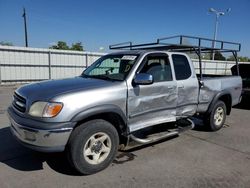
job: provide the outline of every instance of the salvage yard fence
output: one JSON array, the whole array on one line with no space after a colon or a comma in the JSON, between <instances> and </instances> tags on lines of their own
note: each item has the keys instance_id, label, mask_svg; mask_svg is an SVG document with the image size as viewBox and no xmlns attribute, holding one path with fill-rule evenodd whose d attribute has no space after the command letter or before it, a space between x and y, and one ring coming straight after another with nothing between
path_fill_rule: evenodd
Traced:
<instances>
[{"instance_id":1,"label":"salvage yard fence","mask_svg":"<svg viewBox=\"0 0 250 188\"><path fill-rule=\"evenodd\" d=\"M208 75L232 75L232 73L231 68L237 63L234 61L227 61L209 60L202 60L202 73ZM200 73L199 66L199 60L197 59L192 59L197 75L198 74Z\"/></svg>"},{"instance_id":2,"label":"salvage yard fence","mask_svg":"<svg viewBox=\"0 0 250 188\"><path fill-rule=\"evenodd\" d=\"M81 74L83 70L104 54L95 52L81 52L77 51L57 50L52 49L32 48L19 47L5 46L0 46L0 84L21 83L33 82L38 81L50 79L54 79L70 77L76 76Z\"/></svg>"},{"instance_id":3,"label":"salvage yard fence","mask_svg":"<svg viewBox=\"0 0 250 188\"><path fill-rule=\"evenodd\" d=\"M19 47L7 46L0 46L0 84L11 84L33 82L44 80L71 77L77 76L81 74L84 69L90 65L105 53L91 52L81 52L77 51L57 50L52 49L32 48ZM205 74L226 75L231 75L231 67L235 65L235 61L219 61L203 60L203 68L202 72ZM199 64L197 59L193 59L194 66L198 74L199 72Z\"/></svg>"}]
</instances>

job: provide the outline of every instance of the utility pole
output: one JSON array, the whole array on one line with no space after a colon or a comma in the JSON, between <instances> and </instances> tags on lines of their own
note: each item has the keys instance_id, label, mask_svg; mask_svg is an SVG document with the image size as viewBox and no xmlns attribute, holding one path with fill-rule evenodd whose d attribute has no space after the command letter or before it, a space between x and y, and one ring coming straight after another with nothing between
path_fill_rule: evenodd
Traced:
<instances>
[{"instance_id":1,"label":"utility pole","mask_svg":"<svg viewBox=\"0 0 250 188\"><path fill-rule=\"evenodd\" d=\"M24 22L25 36L25 46L28 47L28 38L27 29L26 16L26 12L24 7L23 9L23 13L22 17L24 18Z\"/></svg>"}]
</instances>

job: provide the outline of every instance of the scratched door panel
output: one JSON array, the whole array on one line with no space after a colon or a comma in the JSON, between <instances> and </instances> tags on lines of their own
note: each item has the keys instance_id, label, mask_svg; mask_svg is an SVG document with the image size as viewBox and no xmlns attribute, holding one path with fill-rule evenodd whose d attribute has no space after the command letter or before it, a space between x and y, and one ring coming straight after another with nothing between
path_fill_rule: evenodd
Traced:
<instances>
[{"instance_id":1,"label":"scratched door panel","mask_svg":"<svg viewBox=\"0 0 250 188\"><path fill-rule=\"evenodd\" d=\"M164 82L158 82L151 85L142 85L129 89L128 94L128 111L130 131L134 131L143 128L154 125L155 122L162 123L166 122L175 121L177 100L177 92L176 81L168 81Z\"/></svg>"},{"instance_id":2,"label":"scratched door panel","mask_svg":"<svg viewBox=\"0 0 250 188\"><path fill-rule=\"evenodd\" d=\"M174 67L175 75L177 82L177 90L178 94L177 107L177 113L176 111L177 116L190 116L194 115L197 109L198 98L199 90L199 85L198 80L196 76L196 74L189 58L189 57L183 54L172 54L172 59Z\"/></svg>"}]
</instances>

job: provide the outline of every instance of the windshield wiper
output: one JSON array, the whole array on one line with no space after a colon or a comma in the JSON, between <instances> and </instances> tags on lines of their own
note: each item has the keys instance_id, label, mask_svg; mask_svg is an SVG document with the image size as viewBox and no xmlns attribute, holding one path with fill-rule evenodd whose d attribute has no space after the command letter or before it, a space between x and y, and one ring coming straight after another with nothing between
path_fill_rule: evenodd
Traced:
<instances>
[{"instance_id":1,"label":"windshield wiper","mask_svg":"<svg viewBox=\"0 0 250 188\"><path fill-rule=\"evenodd\" d=\"M86 78L93 78L105 80L118 81L123 81L121 79L113 78L112 78L107 75L88 75L83 73L81 76L81 77Z\"/></svg>"},{"instance_id":2,"label":"windshield wiper","mask_svg":"<svg viewBox=\"0 0 250 188\"><path fill-rule=\"evenodd\" d=\"M120 80L111 78L109 76L105 75L90 75L82 74L81 76L85 78L93 78L105 80L117 81L121 81Z\"/></svg>"},{"instance_id":3,"label":"windshield wiper","mask_svg":"<svg viewBox=\"0 0 250 188\"><path fill-rule=\"evenodd\" d=\"M106 75L92 75L89 77L100 79L109 80L113 80L111 78Z\"/></svg>"}]
</instances>

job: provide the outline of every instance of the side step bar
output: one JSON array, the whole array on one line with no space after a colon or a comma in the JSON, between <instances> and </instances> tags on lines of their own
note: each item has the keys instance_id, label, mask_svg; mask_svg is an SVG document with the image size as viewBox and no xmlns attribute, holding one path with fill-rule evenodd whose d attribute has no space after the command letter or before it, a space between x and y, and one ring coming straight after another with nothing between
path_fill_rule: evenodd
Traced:
<instances>
[{"instance_id":1,"label":"side step bar","mask_svg":"<svg viewBox=\"0 0 250 188\"><path fill-rule=\"evenodd\" d=\"M185 120L180 120L179 123L180 124L175 130L167 131L166 134L165 134L158 136L153 136L153 137L149 139L150 138L139 138L135 136L132 134L131 133L130 138L133 142L134 141L139 144L148 144L159 141L160 140L175 136L176 136L183 132L194 128L195 125L191 119L184 119L187 121L185 122L186 124L188 120L188 125L184 125L184 122L183 124L180 122Z\"/></svg>"},{"instance_id":2,"label":"side step bar","mask_svg":"<svg viewBox=\"0 0 250 188\"><path fill-rule=\"evenodd\" d=\"M159 141L160 140L175 136L177 136L179 133L177 131L173 131L173 132L166 133L165 135L157 137L157 136L154 137L150 139L143 139L136 137L132 134L130 136L131 139L136 142L140 144L147 144Z\"/></svg>"}]
</instances>

